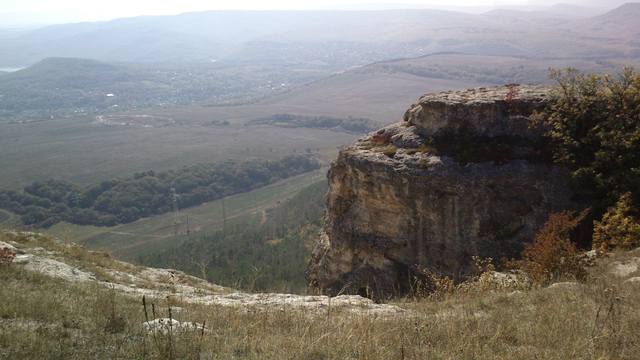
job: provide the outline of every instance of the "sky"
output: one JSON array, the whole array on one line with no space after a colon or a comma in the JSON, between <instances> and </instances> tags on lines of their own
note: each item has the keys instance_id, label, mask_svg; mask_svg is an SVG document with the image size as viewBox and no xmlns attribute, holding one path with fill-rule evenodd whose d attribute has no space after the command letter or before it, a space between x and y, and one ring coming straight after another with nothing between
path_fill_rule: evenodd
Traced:
<instances>
[{"instance_id":1,"label":"sky","mask_svg":"<svg viewBox=\"0 0 640 360\"><path fill-rule=\"evenodd\" d=\"M0 0L0 28L21 25L108 20L116 18L144 15L167 15L193 11L242 9L243 10L300 10L323 9L369 9L392 8L439 8L460 9L466 7L478 9L533 5L549 5L556 2L577 3L583 2L591 4L598 1L615 2L619 0L379 0L291 0Z\"/></svg>"}]
</instances>

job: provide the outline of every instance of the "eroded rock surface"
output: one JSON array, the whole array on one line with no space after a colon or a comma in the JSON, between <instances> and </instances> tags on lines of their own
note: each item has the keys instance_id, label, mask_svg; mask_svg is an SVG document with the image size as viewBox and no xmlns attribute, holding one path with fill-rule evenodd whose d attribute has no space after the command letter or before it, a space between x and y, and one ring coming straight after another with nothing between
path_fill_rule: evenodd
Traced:
<instances>
[{"instance_id":1,"label":"eroded rock surface","mask_svg":"<svg viewBox=\"0 0 640 360\"><path fill-rule=\"evenodd\" d=\"M528 119L532 112L545 104L546 90L541 87L510 87L427 94L406 113L404 122L391 125L358 141L341 152L329 171L328 213L324 232L320 238L307 271L307 278L311 286L330 294L351 293L380 297L408 292L417 269L424 268L458 279L463 278L472 271L472 256L499 258L516 256L542 225L550 212L573 208L565 171L545 161L532 161L539 152L539 134L527 130Z\"/></svg>"},{"instance_id":2,"label":"eroded rock surface","mask_svg":"<svg viewBox=\"0 0 640 360\"><path fill-rule=\"evenodd\" d=\"M529 137L534 135L528 125L528 118L531 113L544 107L548 98L549 90L546 86L519 86L514 85L501 87L470 89L463 91L449 91L425 95L415 104L408 109L404 116L404 120L410 124L417 126L422 134L431 135L442 129L447 128L451 129L470 128L479 134L489 136L507 135Z\"/></svg>"}]
</instances>

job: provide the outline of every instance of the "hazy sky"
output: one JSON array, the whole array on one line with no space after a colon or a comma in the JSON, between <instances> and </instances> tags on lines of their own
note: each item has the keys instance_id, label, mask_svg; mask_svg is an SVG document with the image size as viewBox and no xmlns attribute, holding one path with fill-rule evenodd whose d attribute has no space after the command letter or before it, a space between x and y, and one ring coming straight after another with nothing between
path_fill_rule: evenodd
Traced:
<instances>
[{"instance_id":1,"label":"hazy sky","mask_svg":"<svg viewBox=\"0 0 640 360\"><path fill-rule=\"evenodd\" d=\"M619 0L379 0L246 0L108 0L0 0L0 27L18 24L37 23L58 23L62 22L107 20L114 18L147 15L177 14L182 12L225 9L248 9L259 10L284 9L288 10L309 9L334 9L432 7L436 8L487 7L514 6L536 4L551 4L556 2L577 3L587 3L592 6L594 2L600 2L613 3Z\"/></svg>"}]
</instances>

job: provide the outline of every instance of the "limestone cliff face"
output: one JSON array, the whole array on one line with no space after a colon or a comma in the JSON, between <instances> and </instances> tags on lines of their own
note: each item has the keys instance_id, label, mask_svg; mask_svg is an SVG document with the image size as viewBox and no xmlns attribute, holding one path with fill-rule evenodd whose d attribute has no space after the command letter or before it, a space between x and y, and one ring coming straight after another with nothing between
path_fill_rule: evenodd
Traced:
<instances>
[{"instance_id":1,"label":"limestone cliff face","mask_svg":"<svg viewBox=\"0 0 640 360\"><path fill-rule=\"evenodd\" d=\"M540 149L535 148L537 135L526 127L528 118L534 110L544 105L546 90L539 87L503 87L427 95L407 111L404 122L389 126L359 141L341 152L329 171L328 210L325 229L317 245L306 274L310 285L327 293L367 293L376 297L406 292L413 272L417 266L460 279L472 270L472 255L497 258L516 255L542 225L550 212L572 207L565 172L549 163L529 161ZM478 156L482 161L474 162L473 156L461 162L455 151L466 146L448 147L453 142L470 139L469 133L474 134L467 150L481 153L508 152L509 157L497 156L501 161L486 161L487 156ZM510 143L508 149L493 140ZM465 137L458 136L463 128Z\"/></svg>"}]
</instances>

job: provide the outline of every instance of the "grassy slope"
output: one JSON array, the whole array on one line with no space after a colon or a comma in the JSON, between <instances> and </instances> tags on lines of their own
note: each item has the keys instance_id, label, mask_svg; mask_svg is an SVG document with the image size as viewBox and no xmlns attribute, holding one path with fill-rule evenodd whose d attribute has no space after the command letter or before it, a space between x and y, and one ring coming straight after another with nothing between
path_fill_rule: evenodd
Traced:
<instances>
[{"instance_id":1,"label":"grassy slope","mask_svg":"<svg viewBox=\"0 0 640 360\"><path fill-rule=\"evenodd\" d=\"M627 283L605 271L613 261L622 261L632 253L619 253L591 268L592 276L584 286L577 288L541 288L520 292L496 291L455 294L440 300L429 299L397 301L399 305L414 311L413 315L384 318L355 313L338 313L325 309L318 315L296 310L286 311L276 308L256 311L182 303L174 298L158 302L157 311L166 317L167 305L183 309L174 313L179 320L205 322L210 330L201 339L192 333L173 337L171 343L176 358L245 359L549 359L636 359L640 349L640 341L637 336L640 326L640 287ZM23 359L84 359L107 358L136 359L169 359L158 350L167 349L168 337L145 335L141 325L144 317L140 299L127 297L91 284L72 284L24 271L19 265L0 266L0 299L0 358ZM75 254L86 261L92 261L93 257ZM639 271L627 276L639 276ZM637 249L632 256L640 256Z\"/></svg>"},{"instance_id":2,"label":"grassy slope","mask_svg":"<svg viewBox=\"0 0 640 360\"><path fill-rule=\"evenodd\" d=\"M60 223L45 231L66 240L81 243L91 248L108 251L120 258L131 260L151 250L158 251L165 247L175 245L174 228L174 214L166 214L148 218L142 219L133 223L109 227L80 226L66 223ZM261 215L263 211L294 195L301 189L323 178L326 170L321 170L308 173L280 181L274 184L248 192L224 198L226 216L229 223ZM184 238L187 216L189 219L190 229L195 236L198 232L212 232L221 228L223 224L222 207L222 199L179 211L179 220L181 224L179 228L180 238Z\"/></svg>"}]
</instances>

